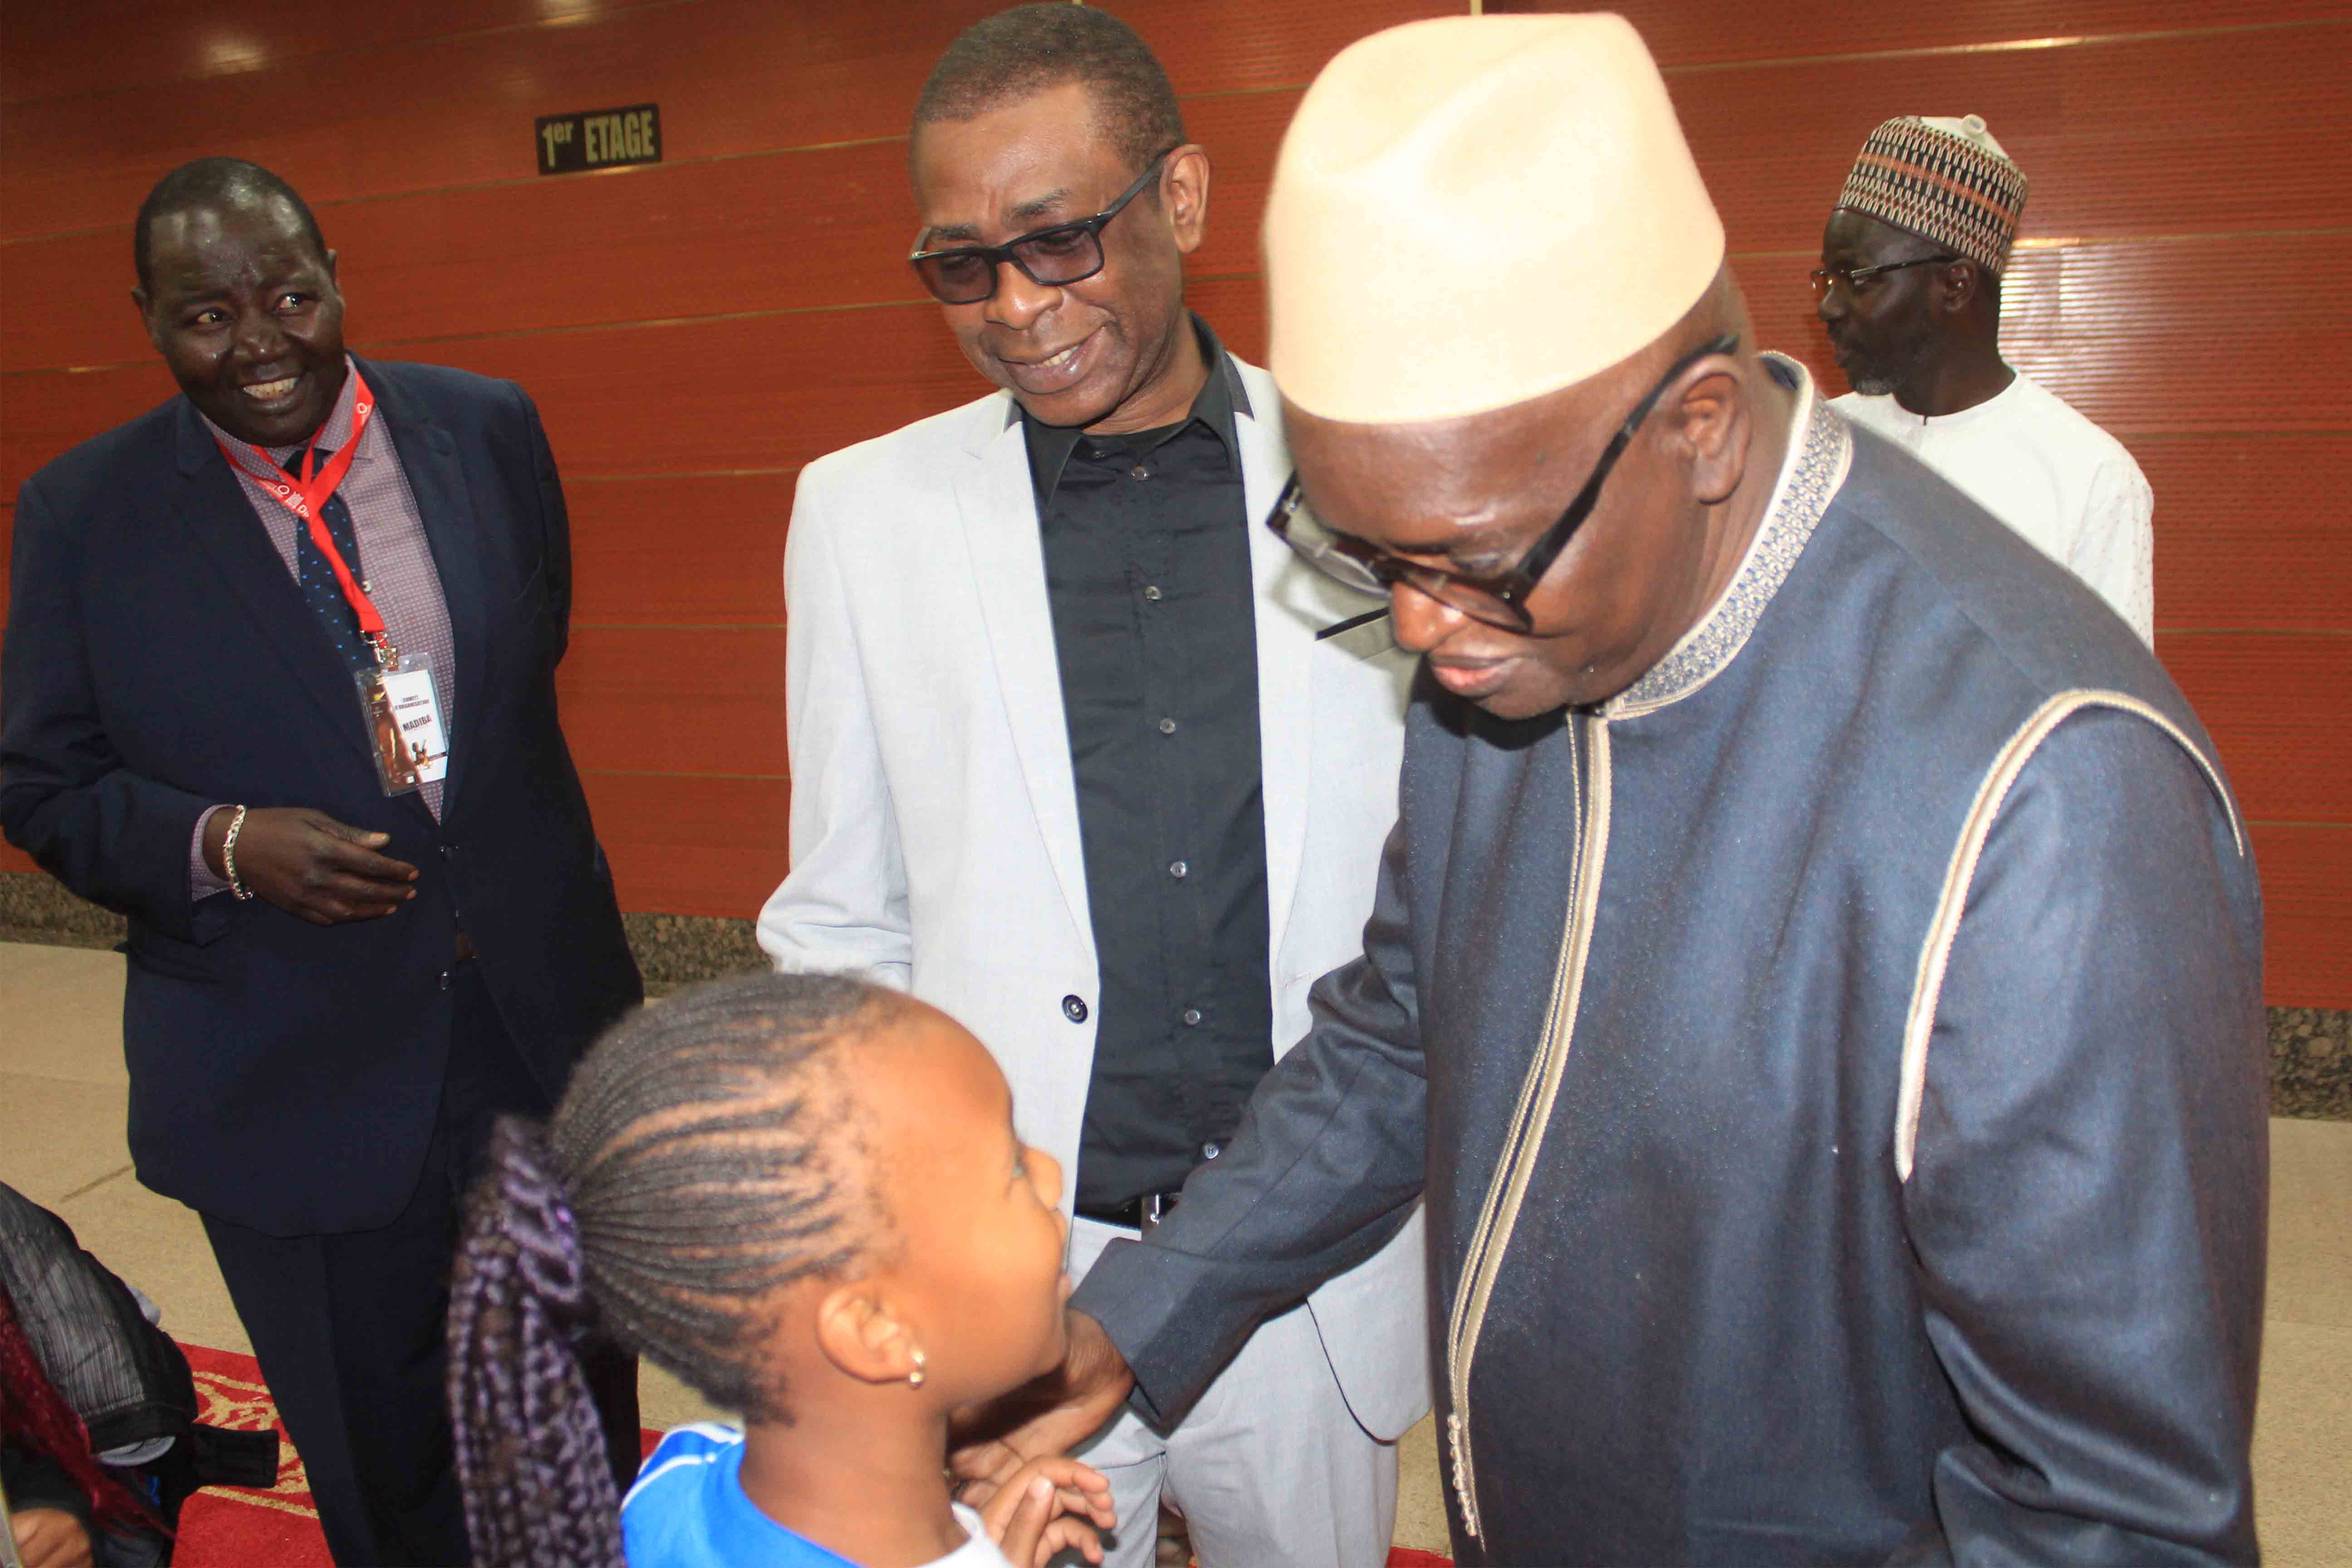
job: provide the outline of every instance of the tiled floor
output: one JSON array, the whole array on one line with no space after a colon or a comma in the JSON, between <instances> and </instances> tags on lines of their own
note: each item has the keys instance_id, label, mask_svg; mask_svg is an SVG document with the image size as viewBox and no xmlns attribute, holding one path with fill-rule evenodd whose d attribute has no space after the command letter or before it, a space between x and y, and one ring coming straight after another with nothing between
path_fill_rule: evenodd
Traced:
<instances>
[{"instance_id":1,"label":"tiled floor","mask_svg":"<svg viewBox=\"0 0 2352 1568\"><path fill-rule=\"evenodd\" d=\"M125 1082L120 1050L121 959L113 953L0 942L0 1178L64 1215L89 1248L164 1305L167 1327L184 1340L226 1349L249 1350L193 1214L136 1184L123 1142ZM2279 1120L2273 1122L2273 1194L2263 1383L2254 1451L2262 1535L2270 1563L2284 1565L2352 1564L2352 1124ZM1398 1542L1443 1551L1444 1528L1432 1430L1427 1423L1406 1438ZM698 1398L650 1367L643 1391L646 1423L665 1426L706 1413Z\"/></svg>"}]
</instances>

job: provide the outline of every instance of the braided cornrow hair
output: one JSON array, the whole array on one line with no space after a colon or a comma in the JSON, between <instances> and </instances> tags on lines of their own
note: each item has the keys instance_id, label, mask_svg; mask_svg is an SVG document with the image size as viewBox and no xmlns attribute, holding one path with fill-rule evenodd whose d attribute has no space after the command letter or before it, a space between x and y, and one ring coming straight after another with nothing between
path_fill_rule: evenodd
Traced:
<instances>
[{"instance_id":1,"label":"braided cornrow hair","mask_svg":"<svg viewBox=\"0 0 2352 1568\"><path fill-rule=\"evenodd\" d=\"M854 1104L833 1053L869 1010L896 1004L895 994L836 976L755 974L694 987L623 1019L584 1057L546 1131L509 1117L498 1125L488 1168L470 1196L449 1311L449 1388L457 1465L476 1562L485 1568L625 1568L617 1495L593 1402L572 1342L590 1321L720 1405L768 1421L787 1420L782 1390L761 1360L774 1291L799 1279L842 1270L871 1246L875 1217L854 1147Z\"/></svg>"}]
</instances>

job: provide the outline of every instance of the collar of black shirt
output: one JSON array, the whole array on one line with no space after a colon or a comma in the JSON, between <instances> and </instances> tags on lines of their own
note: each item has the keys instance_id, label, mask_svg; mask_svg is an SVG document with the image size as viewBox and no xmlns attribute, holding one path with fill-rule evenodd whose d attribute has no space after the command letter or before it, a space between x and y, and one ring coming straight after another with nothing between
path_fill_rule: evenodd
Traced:
<instances>
[{"instance_id":1,"label":"collar of black shirt","mask_svg":"<svg viewBox=\"0 0 2352 1568\"><path fill-rule=\"evenodd\" d=\"M1155 447L1197 421L1221 440L1231 462L1237 467L1240 460L1235 415L1254 413L1236 365L1209 325L1195 313L1190 317L1197 333L1203 358L1212 370L1185 421L1148 433ZM1069 458L1086 435L1082 428L1047 426L1029 417L1015 398L1007 416L1007 427L1018 421L1024 429L1035 497L1041 511L1057 489ZM1132 436L1114 438L1132 441Z\"/></svg>"}]
</instances>

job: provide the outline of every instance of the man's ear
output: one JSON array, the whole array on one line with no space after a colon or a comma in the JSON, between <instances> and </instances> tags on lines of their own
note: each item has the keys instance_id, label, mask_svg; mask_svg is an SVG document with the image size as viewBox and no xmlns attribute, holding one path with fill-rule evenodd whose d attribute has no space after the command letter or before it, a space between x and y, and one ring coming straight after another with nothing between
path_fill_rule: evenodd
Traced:
<instances>
[{"instance_id":1,"label":"man's ear","mask_svg":"<svg viewBox=\"0 0 2352 1568\"><path fill-rule=\"evenodd\" d=\"M144 286L135 286L131 291L131 299L141 319L142 327L154 345L160 350L162 346L159 334L152 318L150 313L150 298Z\"/></svg>"},{"instance_id":2,"label":"man's ear","mask_svg":"<svg viewBox=\"0 0 2352 1568\"><path fill-rule=\"evenodd\" d=\"M1189 255L1199 247L1205 237L1212 174L1211 157L1204 147L1187 143L1170 155L1162 174L1160 194L1179 252Z\"/></svg>"},{"instance_id":3,"label":"man's ear","mask_svg":"<svg viewBox=\"0 0 2352 1568\"><path fill-rule=\"evenodd\" d=\"M1726 355L1710 357L1689 372L1679 394L1671 394L1676 433L1690 449L1692 497L1704 505L1716 505L1732 494L1744 477L1751 433L1748 377L1756 368Z\"/></svg>"},{"instance_id":4,"label":"man's ear","mask_svg":"<svg viewBox=\"0 0 2352 1568\"><path fill-rule=\"evenodd\" d=\"M1935 308L1942 313L1956 316L1965 314L1972 309L1983 293L1982 277L1975 261L1962 259L1947 264L1937 270L1936 279L1938 286L1934 301Z\"/></svg>"},{"instance_id":5,"label":"man's ear","mask_svg":"<svg viewBox=\"0 0 2352 1568\"><path fill-rule=\"evenodd\" d=\"M919 1347L911 1330L894 1314L886 1297L872 1279L841 1285L826 1294L818 1306L815 1321L818 1343L824 1355L838 1370L857 1380L877 1384L905 1382L919 1364Z\"/></svg>"}]
</instances>

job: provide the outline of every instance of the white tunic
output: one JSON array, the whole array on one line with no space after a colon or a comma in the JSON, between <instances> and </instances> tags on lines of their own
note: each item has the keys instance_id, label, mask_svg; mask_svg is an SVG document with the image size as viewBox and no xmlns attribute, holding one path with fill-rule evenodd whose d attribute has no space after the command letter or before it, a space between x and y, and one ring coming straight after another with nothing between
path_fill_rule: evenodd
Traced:
<instances>
[{"instance_id":1,"label":"white tunic","mask_svg":"<svg viewBox=\"0 0 2352 1568\"><path fill-rule=\"evenodd\" d=\"M2153 643L2152 492L2138 466L2120 442L2021 372L2003 392L1973 408L1931 418L1909 412L1891 395L1866 396L1850 393L1832 402L1847 417L1907 449L2099 594L2146 642Z\"/></svg>"}]
</instances>

